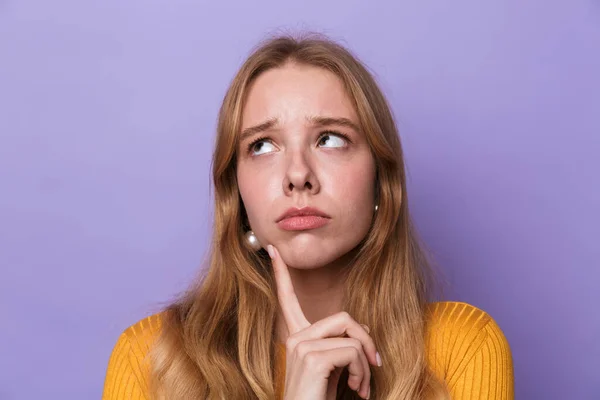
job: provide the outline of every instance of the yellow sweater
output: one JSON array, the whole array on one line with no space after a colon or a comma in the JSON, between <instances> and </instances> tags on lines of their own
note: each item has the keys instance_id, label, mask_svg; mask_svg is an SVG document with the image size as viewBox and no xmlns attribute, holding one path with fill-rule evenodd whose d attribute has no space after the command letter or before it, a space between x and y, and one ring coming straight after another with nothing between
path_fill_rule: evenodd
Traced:
<instances>
[{"instance_id":1,"label":"yellow sweater","mask_svg":"<svg viewBox=\"0 0 600 400\"><path fill-rule=\"evenodd\" d=\"M454 400L473 400L477 399L494 400L514 400L513 373L512 358L508 342L495 321L486 313L466 303L452 302L431 303L428 315L426 342L426 353L429 365L435 374L446 383ZM120 400L124 399L137 400L147 399L149 367L145 358L153 341L160 330L160 314L156 314L138 322L125 330L119 338L110 356L104 385L103 400ZM285 375L285 347L280 344L276 360L277 382L278 394L282 398L283 382Z\"/></svg>"}]
</instances>

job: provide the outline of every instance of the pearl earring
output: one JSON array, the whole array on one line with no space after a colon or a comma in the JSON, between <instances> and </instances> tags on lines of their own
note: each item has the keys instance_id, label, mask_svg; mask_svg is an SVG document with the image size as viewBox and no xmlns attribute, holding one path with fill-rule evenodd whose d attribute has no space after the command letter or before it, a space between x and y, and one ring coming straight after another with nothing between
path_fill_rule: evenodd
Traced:
<instances>
[{"instance_id":1,"label":"pearl earring","mask_svg":"<svg viewBox=\"0 0 600 400\"><path fill-rule=\"evenodd\" d=\"M378 209L378 205L375 205L375 211L379 210Z\"/></svg>"},{"instance_id":2,"label":"pearl earring","mask_svg":"<svg viewBox=\"0 0 600 400\"><path fill-rule=\"evenodd\" d=\"M262 247L258 239L252 230L250 230L246 232L245 236L247 244L254 250L257 251L261 249Z\"/></svg>"}]
</instances>

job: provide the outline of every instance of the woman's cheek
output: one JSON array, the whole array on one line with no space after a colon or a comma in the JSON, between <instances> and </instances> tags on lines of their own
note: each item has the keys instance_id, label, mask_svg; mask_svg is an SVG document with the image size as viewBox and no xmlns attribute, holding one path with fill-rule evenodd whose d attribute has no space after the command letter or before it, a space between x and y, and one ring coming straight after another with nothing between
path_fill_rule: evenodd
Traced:
<instances>
[{"instance_id":1,"label":"woman's cheek","mask_svg":"<svg viewBox=\"0 0 600 400\"><path fill-rule=\"evenodd\" d=\"M339 189L336 191L341 192L342 196L347 196L351 198L360 198L367 195L366 190L372 187L373 174L368 165L360 164L350 164L339 170L332 183Z\"/></svg>"},{"instance_id":2,"label":"woman's cheek","mask_svg":"<svg viewBox=\"0 0 600 400\"><path fill-rule=\"evenodd\" d=\"M253 184L249 191L252 204L251 207L253 214L260 223L266 223L269 221L274 220L276 216L270 214L276 211L274 208L278 196L281 196L281 180L279 180L272 175L260 171L256 171L256 173Z\"/></svg>"}]
</instances>

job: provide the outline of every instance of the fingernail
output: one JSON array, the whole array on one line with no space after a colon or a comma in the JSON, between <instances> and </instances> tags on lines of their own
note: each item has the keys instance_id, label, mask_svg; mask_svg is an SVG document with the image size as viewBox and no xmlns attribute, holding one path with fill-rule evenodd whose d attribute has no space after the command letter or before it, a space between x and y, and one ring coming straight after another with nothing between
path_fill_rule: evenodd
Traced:
<instances>
[{"instance_id":1,"label":"fingernail","mask_svg":"<svg viewBox=\"0 0 600 400\"><path fill-rule=\"evenodd\" d=\"M274 251L273 246L269 244L267 247L267 249L268 253L272 260L273 259L275 258L275 254Z\"/></svg>"},{"instance_id":2,"label":"fingernail","mask_svg":"<svg viewBox=\"0 0 600 400\"><path fill-rule=\"evenodd\" d=\"M369 387L366 399L368 399L366 400L370 399L370 394L371 390L370 385Z\"/></svg>"},{"instance_id":3,"label":"fingernail","mask_svg":"<svg viewBox=\"0 0 600 400\"><path fill-rule=\"evenodd\" d=\"M379 353L377 351L376 356L377 365L380 367L382 366L382 361Z\"/></svg>"},{"instance_id":4,"label":"fingernail","mask_svg":"<svg viewBox=\"0 0 600 400\"><path fill-rule=\"evenodd\" d=\"M370 330L368 326L363 324L360 325L365 329L365 331L368 333L370 333Z\"/></svg>"}]
</instances>

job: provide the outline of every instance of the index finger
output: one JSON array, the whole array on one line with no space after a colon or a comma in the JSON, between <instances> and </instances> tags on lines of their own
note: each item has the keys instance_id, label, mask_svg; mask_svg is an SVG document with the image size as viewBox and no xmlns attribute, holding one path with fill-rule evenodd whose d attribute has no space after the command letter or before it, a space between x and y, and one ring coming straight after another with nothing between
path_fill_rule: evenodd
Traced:
<instances>
[{"instance_id":1,"label":"index finger","mask_svg":"<svg viewBox=\"0 0 600 400\"><path fill-rule=\"evenodd\" d=\"M269 244L267 250L272 260L277 289L278 298L286 324L290 334L295 333L310 326L310 322L306 318L298 301L287 266L281 258L279 253L275 247Z\"/></svg>"}]
</instances>

